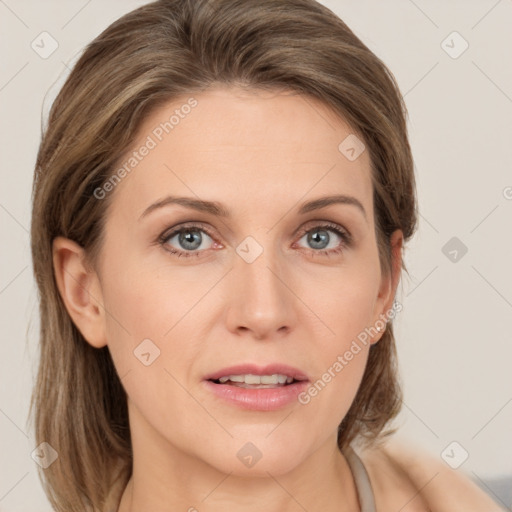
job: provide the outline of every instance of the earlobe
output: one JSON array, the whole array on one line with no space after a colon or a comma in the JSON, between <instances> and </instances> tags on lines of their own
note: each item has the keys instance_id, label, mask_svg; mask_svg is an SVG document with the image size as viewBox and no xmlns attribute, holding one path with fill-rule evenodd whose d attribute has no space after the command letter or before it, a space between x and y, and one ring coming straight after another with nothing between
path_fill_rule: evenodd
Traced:
<instances>
[{"instance_id":1,"label":"earlobe","mask_svg":"<svg viewBox=\"0 0 512 512\"><path fill-rule=\"evenodd\" d=\"M69 315L88 343L97 349L107 345L105 326L105 317L100 283L97 274L86 266L84 249L74 241L64 237L56 237L53 241L53 265L58 289Z\"/></svg>"}]
</instances>

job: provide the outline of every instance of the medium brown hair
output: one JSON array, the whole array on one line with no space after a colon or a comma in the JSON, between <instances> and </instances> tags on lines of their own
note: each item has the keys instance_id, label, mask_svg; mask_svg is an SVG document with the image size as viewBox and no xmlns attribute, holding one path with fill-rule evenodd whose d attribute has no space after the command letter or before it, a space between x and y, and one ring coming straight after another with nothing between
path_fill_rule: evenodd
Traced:
<instances>
[{"instance_id":1,"label":"medium brown hair","mask_svg":"<svg viewBox=\"0 0 512 512\"><path fill-rule=\"evenodd\" d=\"M107 209L115 192L98 201L93 192L111 178L117 162L134 141L142 121L161 104L217 84L236 85L254 89L289 90L318 99L344 120L364 143L370 154L376 236L383 273L391 270L390 234L400 228L406 242L416 230L417 217L413 163L406 127L406 109L394 77L378 57L369 50L338 16L313 0L161 0L146 5L118 19L86 47L53 104L39 149L34 180L31 249L40 302L40 362L29 415L35 412L35 443L47 442L60 454L57 460L39 474L45 491L56 511L114 511L131 473L132 455L126 396L107 347L97 349L87 343L69 316L57 288L52 261L52 240L59 235L72 239L84 248L93 269L101 247ZM375 443L385 434L384 427L399 413L402 396L398 378L393 327L391 321L379 342L371 346L364 376L354 401L338 429L338 445L342 450L354 439ZM407 270L402 259L400 269Z\"/></svg>"}]
</instances>

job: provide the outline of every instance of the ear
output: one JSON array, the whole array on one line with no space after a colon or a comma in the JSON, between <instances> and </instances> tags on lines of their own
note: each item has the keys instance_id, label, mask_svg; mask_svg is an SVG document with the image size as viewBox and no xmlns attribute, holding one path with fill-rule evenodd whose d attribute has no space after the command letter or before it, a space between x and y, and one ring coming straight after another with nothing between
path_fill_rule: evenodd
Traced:
<instances>
[{"instance_id":1,"label":"ear","mask_svg":"<svg viewBox=\"0 0 512 512\"><path fill-rule=\"evenodd\" d=\"M89 344L96 348L100 348L107 345L105 322L105 313L100 283L97 274L86 265L84 249L72 240L62 237L56 237L53 241L53 263L58 289L68 312L73 322Z\"/></svg>"},{"instance_id":2,"label":"ear","mask_svg":"<svg viewBox=\"0 0 512 512\"><path fill-rule=\"evenodd\" d=\"M402 262L403 234L401 230L397 230L392 233L390 240L391 250L391 272L386 275L382 275L381 283L375 307L375 314L372 326L379 325L391 317L387 313L393 310L393 304L401 272ZM385 330L385 325L384 329L378 333L376 337L372 339L372 344L380 340Z\"/></svg>"}]
</instances>

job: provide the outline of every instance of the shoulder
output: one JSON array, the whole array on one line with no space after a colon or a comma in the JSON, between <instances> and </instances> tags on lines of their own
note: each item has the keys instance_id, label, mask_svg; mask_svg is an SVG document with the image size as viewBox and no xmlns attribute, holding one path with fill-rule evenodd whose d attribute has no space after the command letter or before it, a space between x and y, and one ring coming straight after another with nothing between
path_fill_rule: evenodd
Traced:
<instances>
[{"instance_id":1,"label":"shoulder","mask_svg":"<svg viewBox=\"0 0 512 512\"><path fill-rule=\"evenodd\" d=\"M375 496L377 512L397 511L410 512L504 512L504 509L499 506L461 470L453 470L440 458L421 448L415 446L408 442L391 438L374 447L363 450L356 449L367 470Z\"/></svg>"}]
</instances>

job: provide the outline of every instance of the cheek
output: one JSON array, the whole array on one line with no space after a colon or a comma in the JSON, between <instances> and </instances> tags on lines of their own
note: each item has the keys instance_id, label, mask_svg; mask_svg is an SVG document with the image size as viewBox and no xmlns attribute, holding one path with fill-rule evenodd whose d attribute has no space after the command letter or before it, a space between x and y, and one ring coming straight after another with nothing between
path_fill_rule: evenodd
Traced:
<instances>
[{"instance_id":1,"label":"cheek","mask_svg":"<svg viewBox=\"0 0 512 512\"><path fill-rule=\"evenodd\" d=\"M200 436L197 422L193 418L204 417L204 411L192 398L187 390L189 373L200 353L200 348L191 335L197 322L193 315L195 311L192 307L205 292L201 293L202 286L197 286L193 289L174 272L166 271L173 276L172 284L163 271L144 272L124 268L125 272L112 271L104 282L105 294L106 324L110 351L118 374L140 422L148 422L168 438L170 433L165 431L167 425L173 425L174 441L184 446L195 443ZM180 414L185 409L191 414ZM122 275L131 275L128 280Z\"/></svg>"},{"instance_id":2,"label":"cheek","mask_svg":"<svg viewBox=\"0 0 512 512\"><path fill-rule=\"evenodd\" d=\"M318 328L308 348L319 363L320 370L313 385L303 397L302 403L311 408L315 416L340 420L347 412L356 394L364 372L370 347L370 337L365 330L372 325L375 301L378 293L378 268L365 261L365 263L341 269L337 275L328 280L323 280L322 285L314 294L309 293L307 302L320 321L316 322Z\"/></svg>"},{"instance_id":3,"label":"cheek","mask_svg":"<svg viewBox=\"0 0 512 512\"><path fill-rule=\"evenodd\" d=\"M110 271L104 272L105 276L102 286L104 290L104 304L107 316L108 339L115 344L120 340L130 339L130 343L134 347L144 339L152 339L157 345L169 343L173 335L181 326L182 319L188 320L195 314L194 306L215 282L215 277L200 279L191 272L184 272L179 269L174 270L171 266L151 265L143 261L132 261L126 259ZM117 261L113 256L111 261Z\"/></svg>"},{"instance_id":4,"label":"cheek","mask_svg":"<svg viewBox=\"0 0 512 512\"><path fill-rule=\"evenodd\" d=\"M310 386L299 397L299 402L304 408L304 414L308 417L311 427L324 431L336 431L338 426L349 410L358 391L365 369L370 347L369 338L365 339L361 334L368 325L371 317L372 308L367 304L372 302L366 295L355 293L345 297L336 303L334 307L329 310L331 314L325 316L325 321L335 333L317 337L309 348L319 370Z\"/></svg>"},{"instance_id":5,"label":"cheek","mask_svg":"<svg viewBox=\"0 0 512 512\"><path fill-rule=\"evenodd\" d=\"M320 276L316 275L308 277L307 282L302 278L304 285L299 293L313 314L311 324L316 317L317 330L316 343L322 343L323 353L330 354L331 360L334 353L348 349L352 341L372 324L375 312L374 310L378 293L378 267L373 267L369 261L359 265L347 265L334 272Z\"/></svg>"},{"instance_id":6,"label":"cheek","mask_svg":"<svg viewBox=\"0 0 512 512\"><path fill-rule=\"evenodd\" d=\"M140 394L140 400L162 400L169 404L169 397L181 398L179 382L186 386L196 361L200 358L202 343L207 335L208 315L205 308L212 300L208 293L222 276L222 271L215 275L211 272L199 277L194 269L174 269L169 265L149 265L142 261L130 260L126 257L118 259L114 255L109 259L116 262L109 271L104 272L103 293L106 316L107 337L111 354L120 377L129 376L129 382L137 382L133 389L134 397L126 379L127 392L136 401L140 389L150 393L145 397Z\"/></svg>"}]
</instances>

